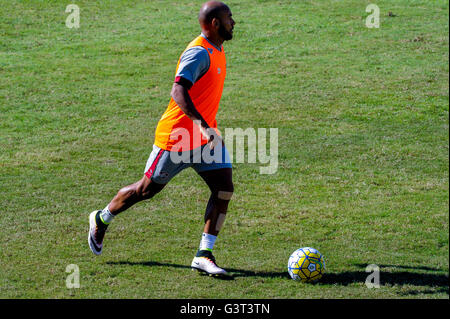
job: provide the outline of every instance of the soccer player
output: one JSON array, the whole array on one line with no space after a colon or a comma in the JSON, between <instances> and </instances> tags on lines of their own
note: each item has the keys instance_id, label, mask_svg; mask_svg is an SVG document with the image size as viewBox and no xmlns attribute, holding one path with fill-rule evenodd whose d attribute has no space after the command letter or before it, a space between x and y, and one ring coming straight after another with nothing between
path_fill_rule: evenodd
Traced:
<instances>
[{"instance_id":1,"label":"soccer player","mask_svg":"<svg viewBox=\"0 0 450 319\"><path fill-rule=\"evenodd\" d=\"M102 254L103 242L106 229L117 215L140 201L149 199L162 190L173 177L185 168L192 167L208 185L211 192L204 217L204 227L198 251L191 264L192 268L213 275L226 275L227 271L217 266L212 251L218 234L223 224L234 189L232 179L232 168L228 152L217 129L216 117L226 74L226 63L223 42L232 39L235 22L228 5L217 1L210 1L203 4L198 15L202 33L190 43L182 54L178 62L175 79L172 88L170 101L156 128L154 145L146 165L142 179L119 190L117 194L103 210L93 211L89 217L90 226L88 239L90 248L95 255Z\"/></svg>"}]
</instances>

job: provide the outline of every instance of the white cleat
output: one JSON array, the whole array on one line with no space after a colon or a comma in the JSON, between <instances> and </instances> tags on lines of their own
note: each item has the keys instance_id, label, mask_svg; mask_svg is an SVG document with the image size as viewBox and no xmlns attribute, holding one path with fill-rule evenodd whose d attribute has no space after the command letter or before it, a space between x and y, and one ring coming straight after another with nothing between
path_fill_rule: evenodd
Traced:
<instances>
[{"instance_id":1,"label":"white cleat","mask_svg":"<svg viewBox=\"0 0 450 319\"><path fill-rule=\"evenodd\" d=\"M214 257L210 251L202 250L197 255L193 260L190 267L199 271L204 272L210 275L215 276L227 276L228 274L225 270L217 266L215 262L215 258Z\"/></svg>"},{"instance_id":2,"label":"white cleat","mask_svg":"<svg viewBox=\"0 0 450 319\"><path fill-rule=\"evenodd\" d=\"M91 250L95 255L99 255L102 253L103 241L104 236L107 228L107 226L102 223L97 216L100 211L93 211L89 216L89 222L90 226L89 229L88 240L89 246Z\"/></svg>"}]
</instances>

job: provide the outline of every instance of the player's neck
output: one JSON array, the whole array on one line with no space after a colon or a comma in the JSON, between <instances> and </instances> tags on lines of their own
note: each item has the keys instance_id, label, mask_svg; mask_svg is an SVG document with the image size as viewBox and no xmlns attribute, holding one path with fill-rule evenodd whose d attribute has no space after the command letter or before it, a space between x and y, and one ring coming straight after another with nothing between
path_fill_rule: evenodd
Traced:
<instances>
[{"instance_id":1,"label":"player's neck","mask_svg":"<svg viewBox=\"0 0 450 319\"><path fill-rule=\"evenodd\" d=\"M206 30L202 30L203 35L213 44L217 47L220 49L224 41L219 35L212 34L212 33Z\"/></svg>"}]
</instances>

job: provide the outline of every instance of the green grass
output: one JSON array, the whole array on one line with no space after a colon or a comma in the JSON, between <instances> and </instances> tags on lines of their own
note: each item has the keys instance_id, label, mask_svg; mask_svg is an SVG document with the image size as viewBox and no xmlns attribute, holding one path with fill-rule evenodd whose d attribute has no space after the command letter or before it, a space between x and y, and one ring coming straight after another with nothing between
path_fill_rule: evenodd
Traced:
<instances>
[{"instance_id":1,"label":"green grass","mask_svg":"<svg viewBox=\"0 0 450 319\"><path fill-rule=\"evenodd\" d=\"M106 237L104 255L95 258L87 246L88 213L104 207L121 187L140 179L152 146L155 126L167 105L177 59L189 41L199 34L196 16L202 1L74 1L81 9L81 28L69 29L65 26L67 1L0 1L0 298L449 298L449 169L448 1L377 1L381 11L380 29L365 28L367 1L228 1L236 21L234 40L225 43L228 69L224 92L218 116L219 128L279 128L279 169L275 175L259 175L259 164L234 164L235 194L215 249L219 264L235 272L235 281L222 281L192 273L188 267L199 243L208 190L193 170L184 170L153 200L138 204L115 219ZM288 279L286 266L289 255L300 246L314 246L326 256L327 274L317 285L303 284ZM381 289L367 289L364 283L368 263L381 266ZM81 289L66 289L66 268L70 263L80 266Z\"/></svg>"}]
</instances>

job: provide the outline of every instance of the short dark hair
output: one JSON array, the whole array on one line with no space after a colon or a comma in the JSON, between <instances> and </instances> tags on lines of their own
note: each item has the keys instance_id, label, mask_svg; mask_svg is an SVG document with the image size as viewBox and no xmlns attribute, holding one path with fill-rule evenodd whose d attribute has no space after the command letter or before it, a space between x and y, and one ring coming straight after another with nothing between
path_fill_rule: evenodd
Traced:
<instances>
[{"instance_id":1,"label":"short dark hair","mask_svg":"<svg viewBox=\"0 0 450 319\"><path fill-rule=\"evenodd\" d=\"M227 5L222 3L222 5L214 6L203 11L201 10L199 14L199 20L204 23L208 24L211 23L214 18L220 18L220 14L225 10L230 8Z\"/></svg>"}]
</instances>

